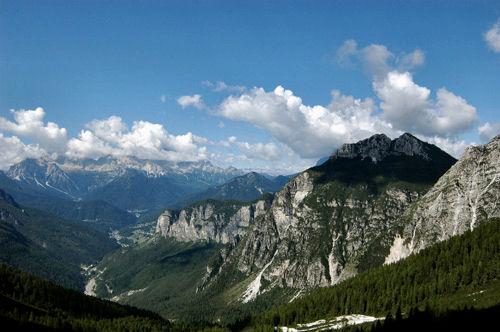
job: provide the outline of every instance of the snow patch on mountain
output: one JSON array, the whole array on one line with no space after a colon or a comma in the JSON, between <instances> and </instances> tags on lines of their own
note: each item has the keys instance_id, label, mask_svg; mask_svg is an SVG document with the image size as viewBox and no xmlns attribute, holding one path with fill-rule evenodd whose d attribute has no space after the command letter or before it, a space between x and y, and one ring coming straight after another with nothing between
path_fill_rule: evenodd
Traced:
<instances>
[{"instance_id":1,"label":"snow patch on mountain","mask_svg":"<svg viewBox=\"0 0 500 332\"><path fill-rule=\"evenodd\" d=\"M340 316L332 320L328 320L324 319L309 323L301 324L297 324L297 327L294 328L290 327L280 327L281 332L316 331L322 331L334 329L341 329L347 326L357 325L372 322L379 320L383 320L386 318L380 317L378 318L376 317L357 314L348 315Z\"/></svg>"}]
</instances>

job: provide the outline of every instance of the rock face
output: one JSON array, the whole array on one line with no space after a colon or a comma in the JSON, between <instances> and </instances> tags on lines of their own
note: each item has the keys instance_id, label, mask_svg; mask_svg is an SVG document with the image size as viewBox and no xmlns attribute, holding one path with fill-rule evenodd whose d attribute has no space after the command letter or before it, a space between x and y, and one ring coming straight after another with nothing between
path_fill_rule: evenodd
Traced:
<instances>
[{"instance_id":1,"label":"rock face","mask_svg":"<svg viewBox=\"0 0 500 332\"><path fill-rule=\"evenodd\" d=\"M162 213L158 219L156 228L156 232L162 236L166 237L170 237L182 242L197 241L214 241L218 243L234 243L238 237L243 236L254 219L264 214L269 207L272 200L272 195L265 198L254 203L245 203L234 201L223 201L209 200L194 204L179 211L167 210Z\"/></svg>"},{"instance_id":2,"label":"rock face","mask_svg":"<svg viewBox=\"0 0 500 332\"><path fill-rule=\"evenodd\" d=\"M386 252L380 249L380 235L392 228L401 212L425 193L456 160L436 147L420 141L408 133L392 141L386 135L377 135L355 144L345 145L325 163L301 173L287 183L276 195L268 211L254 220L244 238L230 249L226 248L208 269L200 290L223 286L235 289L243 289L238 300L242 302L249 302L275 287L290 288L301 291L320 286L332 285L369 267L383 264ZM238 281L232 283L227 280L235 280L234 276L239 276ZM408 169L412 175L407 177Z\"/></svg>"},{"instance_id":3,"label":"rock face","mask_svg":"<svg viewBox=\"0 0 500 332\"><path fill-rule=\"evenodd\" d=\"M399 156L403 155L412 156L419 156L425 159L430 159L429 150L434 149L431 145L421 141L409 133L406 133L394 140L392 140L384 134L378 134L354 144L345 144L330 158L359 158L363 159L368 158L375 162L380 161L390 156Z\"/></svg>"},{"instance_id":4,"label":"rock face","mask_svg":"<svg viewBox=\"0 0 500 332\"><path fill-rule=\"evenodd\" d=\"M444 174L430 191L416 204L407 210L401 218L402 230L395 238L389 255L386 259L385 263L392 263L439 241L445 240L451 237L472 229L476 226L491 219L500 217L500 134L486 145L468 147L463 156L449 171Z\"/></svg>"},{"instance_id":5,"label":"rock face","mask_svg":"<svg viewBox=\"0 0 500 332\"><path fill-rule=\"evenodd\" d=\"M27 159L15 165L10 168L7 174L10 178L20 182L21 183L35 188L39 188L52 195L59 197L74 198L83 192L78 185L55 163L42 159L38 160L34 159Z\"/></svg>"}]
</instances>

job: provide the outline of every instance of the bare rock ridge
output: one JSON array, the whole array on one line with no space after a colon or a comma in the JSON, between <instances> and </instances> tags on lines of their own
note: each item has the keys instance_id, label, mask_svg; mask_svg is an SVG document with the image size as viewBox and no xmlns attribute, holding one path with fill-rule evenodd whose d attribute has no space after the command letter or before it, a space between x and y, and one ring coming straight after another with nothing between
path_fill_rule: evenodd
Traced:
<instances>
[{"instance_id":1,"label":"bare rock ridge","mask_svg":"<svg viewBox=\"0 0 500 332\"><path fill-rule=\"evenodd\" d=\"M392 140L384 134L378 134L370 137L357 143L351 144L344 144L337 152L333 154L331 158L368 158L375 162L381 161L388 156L397 156L401 155L414 156L420 156L425 159L430 159L428 150L432 148L437 148L419 140L408 132L395 139Z\"/></svg>"},{"instance_id":2,"label":"bare rock ridge","mask_svg":"<svg viewBox=\"0 0 500 332\"><path fill-rule=\"evenodd\" d=\"M390 251L390 255L386 258L386 263L391 263L396 261L435 243L472 229L482 223L500 217L500 135L485 145L468 147L461 159L444 174L427 194L414 205L407 209L401 218L401 223L404 227L402 232L396 235Z\"/></svg>"},{"instance_id":3,"label":"bare rock ridge","mask_svg":"<svg viewBox=\"0 0 500 332\"><path fill-rule=\"evenodd\" d=\"M156 233L165 237L170 237L182 242L197 241L214 241L218 243L234 243L238 237L243 236L254 219L264 214L269 207L273 197L270 195L254 203L244 203L236 201L227 201L223 202L214 200L209 200L193 204L179 211L171 210L167 210L162 213L158 219L156 229Z\"/></svg>"},{"instance_id":4,"label":"bare rock ridge","mask_svg":"<svg viewBox=\"0 0 500 332\"><path fill-rule=\"evenodd\" d=\"M10 168L7 174L11 179L36 187L42 188L48 192L61 196L66 196L70 198L73 198L81 192L81 188L56 164L42 159L26 159Z\"/></svg>"}]
</instances>

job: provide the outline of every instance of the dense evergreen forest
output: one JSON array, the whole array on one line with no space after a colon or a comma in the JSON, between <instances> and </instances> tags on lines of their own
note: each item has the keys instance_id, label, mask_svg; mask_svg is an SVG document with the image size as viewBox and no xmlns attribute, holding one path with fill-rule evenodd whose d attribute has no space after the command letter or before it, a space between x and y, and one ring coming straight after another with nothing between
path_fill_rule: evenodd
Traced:
<instances>
[{"instance_id":1,"label":"dense evergreen forest","mask_svg":"<svg viewBox=\"0 0 500 332\"><path fill-rule=\"evenodd\" d=\"M62 287L24 272L0 264L0 320L2 328L10 331L19 328L23 330L50 331L56 330L75 331L214 331L222 331L227 330L206 323L174 324L163 319L158 315L149 311L127 306L85 295L80 292Z\"/></svg>"},{"instance_id":2,"label":"dense evergreen forest","mask_svg":"<svg viewBox=\"0 0 500 332\"><path fill-rule=\"evenodd\" d=\"M484 309L500 305L500 222L496 220L479 226L474 230L435 245L394 264L366 271L353 278L332 287L319 289L308 295L288 304L284 304L259 315L253 317L252 325L258 330L274 330L274 326L292 326L301 323L331 318L340 315L356 313L378 316L395 315L399 312L407 316L411 312L416 312L419 308L438 317L449 310L458 310L470 305L477 309Z\"/></svg>"}]
</instances>

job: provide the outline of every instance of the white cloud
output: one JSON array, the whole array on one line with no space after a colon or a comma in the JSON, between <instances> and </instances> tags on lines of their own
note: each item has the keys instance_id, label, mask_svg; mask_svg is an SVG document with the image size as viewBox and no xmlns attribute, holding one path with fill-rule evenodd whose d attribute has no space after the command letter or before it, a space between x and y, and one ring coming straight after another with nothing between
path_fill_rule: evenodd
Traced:
<instances>
[{"instance_id":1,"label":"white cloud","mask_svg":"<svg viewBox=\"0 0 500 332\"><path fill-rule=\"evenodd\" d=\"M484 38L491 49L495 52L499 53L500 51L500 18L493 26L491 29L484 33Z\"/></svg>"},{"instance_id":2,"label":"white cloud","mask_svg":"<svg viewBox=\"0 0 500 332\"><path fill-rule=\"evenodd\" d=\"M224 122L220 121L218 124L218 127L221 128L225 128L225 126L226 126Z\"/></svg>"},{"instance_id":3,"label":"white cloud","mask_svg":"<svg viewBox=\"0 0 500 332\"><path fill-rule=\"evenodd\" d=\"M26 110L22 109L18 111L11 110L11 114L13 115L15 122L10 121L0 116L0 130L11 132L17 135L32 138L44 149L49 153L56 152L65 152L67 145L67 132L65 128L61 128L56 124L52 122L44 123L45 111L40 106L34 110Z\"/></svg>"},{"instance_id":4,"label":"white cloud","mask_svg":"<svg viewBox=\"0 0 500 332\"><path fill-rule=\"evenodd\" d=\"M68 145L68 149L65 154L71 158L91 158L96 159L107 155L111 155L118 154L118 150L113 149L113 147L109 144L100 139L96 134L91 131L87 130L83 130L79 133L78 138L73 138L69 140Z\"/></svg>"},{"instance_id":5,"label":"white cloud","mask_svg":"<svg viewBox=\"0 0 500 332\"><path fill-rule=\"evenodd\" d=\"M198 109L199 110L206 108L201 98L201 95L197 94L196 94L192 96L185 95L187 96L182 96L177 99L178 104L183 108L183 109L187 107L192 106Z\"/></svg>"},{"instance_id":6,"label":"white cloud","mask_svg":"<svg viewBox=\"0 0 500 332\"><path fill-rule=\"evenodd\" d=\"M336 57L333 60L343 66L350 67L354 65L353 59L359 61L363 66L365 71L376 79L382 79L391 71L396 67L398 67L400 71L407 71L421 65L425 62L425 56L424 52L418 49L411 53L407 54L403 54L396 56L391 52L384 45L372 44L359 50L356 40L346 40L342 46L337 51Z\"/></svg>"},{"instance_id":7,"label":"white cloud","mask_svg":"<svg viewBox=\"0 0 500 332\"><path fill-rule=\"evenodd\" d=\"M440 88L437 92L436 113L435 111L433 122L433 128L436 134L442 136L455 136L472 129L478 119L475 106L469 105L465 99L450 92L445 88Z\"/></svg>"},{"instance_id":8,"label":"white cloud","mask_svg":"<svg viewBox=\"0 0 500 332\"><path fill-rule=\"evenodd\" d=\"M242 92L246 90L246 87L244 86L237 86L227 85L225 82L219 81L215 83L215 91L218 92L223 91L238 92Z\"/></svg>"},{"instance_id":9,"label":"white cloud","mask_svg":"<svg viewBox=\"0 0 500 332\"><path fill-rule=\"evenodd\" d=\"M318 105L308 106L303 104L301 99L289 91L278 85L274 91L268 92L261 88L254 88L248 93L237 97L231 96L225 99L219 107L218 114L230 119L249 122L269 132L280 142L286 145L303 158L313 158L325 156L331 153L343 143L355 141L375 133L384 132L389 133L393 131L389 124L371 115L375 108L373 101L369 98L363 101L350 96L345 96L336 91L332 92L333 102L327 107Z\"/></svg>"},{"instance_id":10,"label":"white cloud","mask_svg":"<svg viewBox=\"0 0 500 332\"><path fill-rule=\"evenodd\" d=\"M164 103L166 102L166 98L167 98L165 94L162 94L160 98L160 100L163 104Z\"/></svg>"},{"instance_id":11,"label":"white cloud","mask_svg":"<svg viewBox=\"0 0 500 332\"><path fill-rule=\"evenodd\" d=\"M235 142L239 149L249 158L255 158L268 161L275 161L281 159L282 155L282 149L275 144L271 142L266 144L260 143L251 144L247 142Z\"/></svg>"},{"instance_id":12,"label":"white cloud","mask_svg":"<svg viewBox=\"0 0 500 332\"><path fill-rule=\"evenodd\" d=\"M399 128L410 131L415 128L425 127L426 123L419 123L424 119L428 117L428 113L430 90L424 87L421 87L414 83L410 73L401 73L394 71L389 73L385 79L380 81L377 80L373 82L373 87L381 101L380 107L383 109L382 116Z\"/></svg>"},{"instance_id":13,"label":"white cloud","mask_svg":"<svg viewBox=\"0 0 500 332\"><path fill-rule=\"evenodd\" d=\"M213 83L209 81L202 81L201 84L207 87L212 88L213 88L213 91L218 92L224 91L235 92L240 92L240 93L248 89L244 86L234 85L229 85L222 81L218 81L215 83Z\"/></svg>"},{"instance_id":14,"label":"white cloud","mask_svg":"<svg viewBox=\"0 0 500 332\"><path fill-rule=\"evenodd\" d=\"M431 91L414 83L412 75L408 72L390 71L383 80L377 80L373 81L373 87L381 102L382 117L390 122L397 129L430 136L438 135L442 137L455 136L472 128L478 118L475 107L469 105L465 99L450 92L444 88L437 90L437 101L431 100L430 95Z\"/></svg>"},{"instance_id":15,"label":"white cloud","mask_svg":"<svg viewBox=\"0 0 500 332\"><path fill-rule=\"evenodd\" d=\"M356 40L347 40L338 50L335 60L342 65L352 65L354 60L360 62L373 79L373 88L380 102L379 108L370 97L363 100L343 95L335 89L332 93L332 102L327 106L316 105L312 106L304 105L301 98L280 86L269 92L261 88L254 88L244 94L227 97L219 106L216 113L231 120L244 121L263 129L302 158L316 158L328 155L343 143L356 141L377 133L385 133L393 138L406 131L433 139L456 155L462 152L465 142L456 139L459 135L473 128L478 118L476 108L463 99L444 88L438 90L434 99L431 95L431 90L415 83L409 70L421 65L425 62L424 52L418 49L410 53L396 56L383 45L372 44L359 50Z\"/></svg>"},{"instance_id":16,"label":"white cloud","mask_svg":"<svg viewBox=\"0 0 500 332\"><path fill-rule=\"evenodd\" d=\"M425 56L423 51L417 49L413 52L402 56L398 59L399 71L407 71L424 64L425 60Z\"/></svg>"},{"instance_id":17,"label":"white cloud","mask_svg":"<svg viewBox=\"0 0 500 332\"><path fill-rule=\"evenodd\" d=\"M25 145L19 138L15 136L9 137L5 137L3 133L0 132L0 150L2 151L0 154L0 169L7 169L11 165L22 161L27 158L39 158L48 154L36 144Z\"/></svg>"},{"instance_id":18,"label":"white cloud","mask_svg":"<svg viewBox=\"0 0 500 332\"><path fill-rule=\"evenodd\" d=\"M336 55L333 60L343 66L350 67L354 64L352 62L351 60L351 56L359 54L358 53L357 46L357 42L354 40L346 40L342 46L337 49Z\"/></svg>"},{"instance_id":19,"label":"white cloud","mask_svg":"<svg viewBox=\"0 0 500 332\"><path fill-rule=\"evenodd\" d=\"M445 138L437 136L429 137L418 135L419 139L420 139L429 143L437 146L451 155L456 158L459 159L463 153L466 148L470 145L475 143L468 143L464 140L459 139L455 138Z\"/></svg>"},{"instance_id":20,"label":"white cloud","mask_svg":"<svg viewBox=\"0 0 500 332\"><path fill-rule=\"evenodd\" d=\"M500 135L500 122L491 124L488 122L478 128L479 137L481 141L486 142L488 142L495 137L495 136Z\"/></svg>"},{"instance_id":21,"label":"white cloud","mask_svg":"<svg viewBox=\"0 0 500 332\"><path fill-rule=\"evenodd\" d=\"M120 117L112 116L104 120L94 120L87 125L88 130L83 130L80 134L78 138L72 138L68 144L69 148L66 155L73 158L80 157L84 157L95 158L109 154L118 156L123 155L130 156L134 156L141 159L153 159L175 161L194 161L201 160L206 158L206 147L201 146L208 143L207 139L194 135L189 132L183 135L175 135L169 134L161 124L156 124L145 121L135 121L129 131L127 127Z\"/></svg>"},{"instance_id":22,"label":"white cloud","mask_svg":"<svg viewBox=\"0 0 500 332\"><path fill-rule=\"evenodd\" d=\"M375 77L382 77L386 75L391 69L388 63L394 56L384 45L380 45L372 44L362 49L359 54L364 65L366 71L371 74Z\"/></svg>"},{"instance_id":23,"label":"white cloud","mask_svg":"<svg viewBox=\"0 0 500 332\"><path fill-rule=\"evenodd\" d=\"M0 157L0 168L5 168L28 157L32 157L66 155L71 158L96 158L108 155L119 156L133 156L143 159L153 159L175 161L195 161L207 159L206 145L210 142L205 138L197 136L189 132L183 135L173 135L167 132L162 125L144 121L135 121L130 130L119 116L112 116L103 120L94 120L87 124L85 129L80 131L77 137L68 139L66 135L66 130L51 122L44 124L43 120L45 113L41 107L34 110L12 111L14 122L0 116L0 146L2 153ZM25 145L18 136L6 137L2 131L12 132L17 135L27 137L33 140L33 144Z\"/></svg>"},{"instance_id":24,"label":"white cloud","mask_svg":"<svg viewBox=\"0 0 500 332\"><path fill-rule=\"evenodd\" d=\"M121 118L117 116L111 116L107 119L103 120L93 120L85 126L92 131L94 135L107 141L116 144L120 142L123 136L123 132L127 131L127 124L123 123Z\"/></svg>"}]
</instances>

